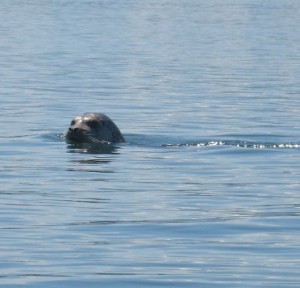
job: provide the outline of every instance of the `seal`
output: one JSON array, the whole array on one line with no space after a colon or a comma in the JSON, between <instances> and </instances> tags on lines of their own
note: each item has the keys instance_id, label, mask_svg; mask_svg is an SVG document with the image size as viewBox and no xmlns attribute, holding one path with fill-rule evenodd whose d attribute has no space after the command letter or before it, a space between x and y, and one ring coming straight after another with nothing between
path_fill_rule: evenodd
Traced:
<instances>
[{"instance_id":1,"label":"seal","mask_svg":"<svg viewBox=\"0 0 300 288\"><path fill-rule=\"evenodd\" d=\"M84 114L76 116L71 122L70 126L66 134L66 138L72 142L87 143L120 143L125 142L125 140L116 124L107 116L105 114L97 113L84 113Z\"/></svg>"}]
</instances>

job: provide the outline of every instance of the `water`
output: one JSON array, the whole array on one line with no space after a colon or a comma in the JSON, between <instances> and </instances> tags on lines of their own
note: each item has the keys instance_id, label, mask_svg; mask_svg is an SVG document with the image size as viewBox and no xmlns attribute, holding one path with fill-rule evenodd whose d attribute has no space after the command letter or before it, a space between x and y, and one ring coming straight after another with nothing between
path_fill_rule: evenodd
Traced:
<instances>
[{"instance_id":1,"label":"water","mask_svg":"<svg viewBox=\"0 0 300 288\"><path fill-rule=\"evenodd\" d=\"M299 1L218 0L208 1L97 1L77 0L32 1L3 0L0 5L0 95L1 99L0 176L0 286L11 287L285 287L299 287L300 243L299 118L300 96L300 52ZM89 111L107 113L117 124L128 142L105 149L71 146L64 141L63 135L74 115Z\"/></svg>"}]
</instances>

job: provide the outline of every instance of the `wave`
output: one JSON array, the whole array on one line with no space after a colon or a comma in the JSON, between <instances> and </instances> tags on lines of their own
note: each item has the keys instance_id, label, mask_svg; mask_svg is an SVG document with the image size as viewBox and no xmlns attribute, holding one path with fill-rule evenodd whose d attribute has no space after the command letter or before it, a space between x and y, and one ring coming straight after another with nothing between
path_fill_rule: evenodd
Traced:
<instances>
[{"instance_id":1,"label":"wave","mask_svg":"<svg viewBox=\"0 0 300 288\"><path fill-rule=\"evenodd\" d=\"M261 149L270 149L287 148L291 148L295 149L300 148L300 144L296 143L283 143L265 142L253 142L249 141L233 140L220 140L214 141L208 140L210 141L203 141L187 143L171 144L173 143L167 144L163 144L160 146L167 147L172 147L193 146L199 147L216 146L224 146L224 145L244 148Z\"/></svg>"},{"instance_id":2,"label":"wave","mask_svg":"<svg viewBox=\"0 0 300 288\"><path fill-rule=\"evenodd\" d=\"M142 135L130 134L125 136L129 144L140 146L169 147L201 147L224 146L232 146L240 148L257 149L300 149L300 143L291 139L288 137L280 135L229 135L213 136L209 139L210 138L188 139L182 139L179 137L174 137L159 135Z\"/></svg>"},{"instance_id":3,"label":"wave","mask_svg":"<svg viewBox=\"0 0 300 288\"><path fill-rule=\"evenodd\" d=\"M257 149L300 149L300 143L290 141L286 141L286 137L273 135L241 135L241 139L228 139L220 137L218 138L211 137L211 139L187 140L183 140L178 137L166 137L161 135L157 135L125 134L126 143L120 146L127 145L141 146L152 147L178 147L202 147L225 146L232 146L240 148ZM60 133L61 134L51 134L43 135L46 139L54 141L65 141L64 134ZM272 138L268 141L262 141L266 138ZM245 140L245 138L253 139L255 140Z\"/></svg>"}]
</instances>

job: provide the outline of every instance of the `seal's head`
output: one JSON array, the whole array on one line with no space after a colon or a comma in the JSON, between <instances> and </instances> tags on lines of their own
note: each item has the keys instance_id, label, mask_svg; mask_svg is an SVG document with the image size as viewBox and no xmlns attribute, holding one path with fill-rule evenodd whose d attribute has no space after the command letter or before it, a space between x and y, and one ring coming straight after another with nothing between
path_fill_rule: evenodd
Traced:
<instances>
[{"instance_id":1,"label":"seal's head","mask_svg":"<svg viewBox=\"0 0 300 288\"><path fill-rule=\"evenodd\" d=\"M66 138L71 141L75 142L84 143L116 143L125 142L125 141L119 129L109 117L103 114L97 113L87 113L77 116L72 120L69 128L66 134Z\"/></svg>"}]
</instances>

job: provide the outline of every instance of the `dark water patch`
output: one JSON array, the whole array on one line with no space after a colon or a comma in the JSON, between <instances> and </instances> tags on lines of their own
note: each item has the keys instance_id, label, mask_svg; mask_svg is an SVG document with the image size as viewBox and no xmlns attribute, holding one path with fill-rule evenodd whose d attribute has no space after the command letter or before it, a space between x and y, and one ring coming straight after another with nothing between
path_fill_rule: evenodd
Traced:
<instances>
[{"instance_id":1,"label":"dark water patch","mask_svg":"<svg viewBox=\"0 0 300 288\"><path fill-rule=\"evenodd\" d=\"M93 157L95 158L81 159L73 160L69 161L72 162L87 165L93 165L106 164L110 163L113 159L114 158L106 157Z\"/></svg>"}]
</instances>

